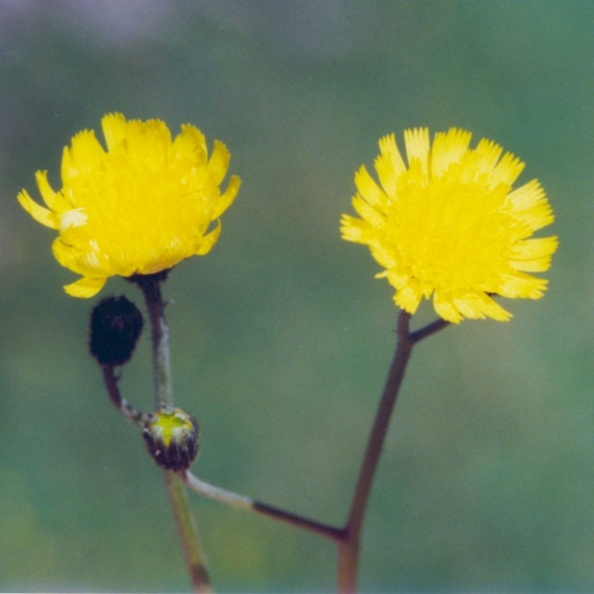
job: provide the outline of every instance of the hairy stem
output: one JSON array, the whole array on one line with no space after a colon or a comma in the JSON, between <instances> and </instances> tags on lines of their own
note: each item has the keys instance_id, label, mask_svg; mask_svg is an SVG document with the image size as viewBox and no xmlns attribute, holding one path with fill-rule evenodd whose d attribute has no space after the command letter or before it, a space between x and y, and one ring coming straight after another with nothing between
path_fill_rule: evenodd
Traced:
<instances>
[{"instance_id":1,"label":"hairy stem","mask_svg":"<svg viewBox=\"0 0 594 594\"><path fill-rule=\"evenodd\" d=\"M154 382L155 406L157 410L163 404L173 406L173 395L171 371L169 339L169 331L164 312L165 305L162 297L160 284L161 280L160 275L139 276L135 280L143 292L149 316L151 329L152 350Z\"/></svg>"},{"instance_id":2,"label":"hairy stem","mask_svg":"<svg viewBox=\"0 0 594 594\"><path fill-rule=\"evenodd\" d=\"M165 277L158 275L139 276L134 279L143 291L151 326L154 379L155 389L155 405L158 410L162 403L173 407L173 398L169 344L169 333L164 312L164 304L161 293L160 281ZM212 591L205 559L199 539L197 529L189 510L184 486L179 476L168 470L163 470L164 480L173 514L182 545L191 582L196 593L208 593Z\"/></svg>"}]
</instances>

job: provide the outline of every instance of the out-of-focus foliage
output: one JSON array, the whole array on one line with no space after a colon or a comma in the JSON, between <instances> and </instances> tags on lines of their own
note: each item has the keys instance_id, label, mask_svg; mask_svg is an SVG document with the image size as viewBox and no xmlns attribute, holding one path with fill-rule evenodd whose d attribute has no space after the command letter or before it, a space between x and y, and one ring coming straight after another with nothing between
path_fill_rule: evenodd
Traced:
<instances>
[{"instance_id":1,"label":"out-of-focus foliage","mask_svg":"<svg viewBox=\"0 0 594 594\"><path fill-rule=\"evenodd\" d=\"M440 131L456 125L500 143L528 163L521 181L539 177L558 218L551 230L562 242L549 273L550 289L540 302L510 304L515 317L509 324L470 321L432 337L415 351L371 498L363 544L361 585L364 591L587 590L594 588L593 337L592 135L588 133L593 113L594 4L556 1L440 2L313 1L5 0L0 8L0 265L2 273L0 351L0 589L178 591L188 586L160 475L136 431L113 410L103 390L99 370L85 351L87 320L92 303L67 298L61 288L72 276L55 263L49 248L53 233L34 224L15 202L20 187L34 188L34 171L47 168L56 188L62 148L82 128L97 128L102 115L116 109L130 118L161 117L173 130L186 121L227 144L244 186L224 222L224 233L209 257L180 264L167 281L176 403L197 416L202 428L201 453L193 468L204 480L328 522L342 523L393 347L395 312L387 283L372 279L377 267L365 251L339 240L338 221L354 192L353 172L361 163L372 164L379 136L421 124ZM219 591L332 591L336 556L330 542L191 496ZM153 397L147 336L122 375L123 394L137 406L149 408ZM108 288L142 304L133 286L116 279ZM425 308L418 321L432 318Z\"/></svg>"}]
</instances>

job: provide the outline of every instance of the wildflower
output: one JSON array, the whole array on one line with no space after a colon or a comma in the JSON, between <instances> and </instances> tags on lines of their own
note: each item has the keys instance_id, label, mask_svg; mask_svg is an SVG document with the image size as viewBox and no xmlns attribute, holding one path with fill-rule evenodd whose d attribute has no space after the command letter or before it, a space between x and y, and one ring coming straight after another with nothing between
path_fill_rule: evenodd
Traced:
<instances>
[{"instance_id":1,"label":"wildflower","mask_svg":"<svg viewBox=\"0 0 594 594\"><path fill-rule=\"evenodd\" d=\"M394 297L395 304L413 315L423 298L431 299L437 314L446 321L457 323L466 318L491 318L504 322L512 317L493 297L539 299L546 289L547 281L527 273L546 271L558 244L556 237L532 238L534 232L552 223L554 216L543 189L536 179L513 190L512 186L525 165L509 152L502 156L502 147L483 138L474 149L469 148L472 133L453 128L446 132L437 133L431 147L428 128L405 130L407 167L398 149L393 134L379 140L380 154L375 161L379 185L362 165L355 175L357 190L353 205L360 218L343 214L341 221L341 235L346 240L368 245L373 257L385 270L375 276L385 277L396 290Z\"/></svg>"},{"instance_id":2,"label":"wildflower","mask_svg":"<svg viewBox=\"0 0 594 594\"><path fill-rule=\"evenodd\" d=\"M219 187L227 172L230 156L224 144L216 140L209 159L205 136L195 126L183 125L180 133L173 139L165 123L160 120L126 120L123 115L115 113L103 117L102 126L106 149L97 140L93 131L84 130L72 137L71 146L64 149L61 168L62 188L56 192L49 184L46 170L36 172L37 185L47 208L34 201L26 190L19 192L18 201L35 220L59 232L52 246L54 255L61 265L83 276L79 280L64 287L67 293L76 297L91 297L100 291L109 277L153 274L169 269L190 256L207 254L216 242L221 230L219 218L234 200L240 185L239 177L232 176L224 193Z\"/></svg>"}]
</instances>

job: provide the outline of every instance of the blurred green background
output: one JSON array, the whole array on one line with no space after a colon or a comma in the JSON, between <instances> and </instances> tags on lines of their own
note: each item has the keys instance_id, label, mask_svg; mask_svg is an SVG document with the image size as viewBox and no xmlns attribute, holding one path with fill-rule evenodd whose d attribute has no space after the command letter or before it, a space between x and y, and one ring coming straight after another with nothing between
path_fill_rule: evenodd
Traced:
<instances>
[{"instance_id":1,"label":"blurred green background","mask_svg":"<svg viewBox=\"0 0 594 594\"><path fill-rule=\"evenodd\" d=\"M18 206L15 194L24 186L37 196L33 172L46 168L58 188L61 150L81 128L98 128L102 114L116 110L131 118L161 117L175 131L187 121L229 145L232 171L244 179L238 200L224 216L222 237L211 255L181 264L167 282L176 401L198 416L203 428L202 453L193 468L204 480L323 521L340 524L345 518L366 438L393 348L395 312L387 282L372 279L377 269L366 248L339 240L338 219L350 207L355 169L373 163L380 135L424 124L434 131L457 125L498 142L528 163L521 181L539 177L558 216L552 230L562 241L549 274L550 290L540 302L506 303L516 316L510 324L469 321L434 336L416 349L375 482L364 535L361 574L362 591L453 591L576 592L594 589L593 234L594 3L585 1L329 1L0 0L0 301L2 321L0 336L0 590L181 591L189 586L161 480L138 433L123 421L106 399L98 369L86 352L86 323L94 300L70 299L60 288L76 277L55 262L49 248L55 233L34 223ZM289 592L334 590L335 550L329 541L193 496L192 501L218 591ZM153 400L147 336L121 380L126 398L147 409ZM140 304L139 292L115 278L100 295L123 293ZM433 318L426 306L417 323Z\"/></svg>"}]
</instances>

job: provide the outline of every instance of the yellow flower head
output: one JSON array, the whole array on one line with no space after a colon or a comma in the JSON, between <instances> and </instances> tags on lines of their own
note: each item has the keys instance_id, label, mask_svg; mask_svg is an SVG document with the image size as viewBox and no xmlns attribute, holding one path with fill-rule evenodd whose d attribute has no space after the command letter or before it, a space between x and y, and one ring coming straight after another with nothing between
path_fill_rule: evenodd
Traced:
<instances>
[{"instance_id":1,"label":"yellow flower head","mask_svg":"<svg viewBox=\"0 0 594 594\"><path fill-rule=\"evenodd\" d=\"M502 154L502 147L483 138L474 149L470 148L471 133L453 128L446 132L437 133L431 146L428 128L404 131L408 167L398 150L394 135L384 137L379 141L380 153L375 162L379 185L362 165L354 177L358 191L352 205L361 218L342 215L341 230L343 239L368 245L375 260L385 269L376 277L385 277L396 290L394 300L399 307L412 314L416 311L422 298L432 297L435 309L440 318L456 324L465 318L492 318L504 322L512 317L491 296L538 299L543 295L548 281L526 273L546 271L558 244L556 237L530 238L535 231L552 223L554 216L544 191L536 179L515 189L511 186L524 168L524 163L510 153Z\"/></svg>"},{"instance_id":2,"label":"yellow flower head","mask_svg":"<svg viewBox=\"0 0 594 594\"><path fill-rule=\"evenodd\" d=\"M137 274L152 274L169 269L190 256L207 254L217 241L221 228L217 220L233 201L240 186L239 177L232 176L224 193L219 187L227 172L230 156L224 144L216 140L209 159L205 136L195 126L183 125L180 133L173 139L165 123L160 120L126 120L122 114L110 114L101 119L106 149L97 140L93 131L84 130L74 136L70 146L64 149L61 168L62 188L55 192L49 184L46 171L36 172L37 185L47 208L34 201L25 189L19 193L18 200L26 211L39 223L57 230L59 235L53 243L53 253L60 264L84 278L64 287L67 293L76 297L91 297L100 291L108 278L116 275L127 277Z\"/></svg>"}]
</instances>

